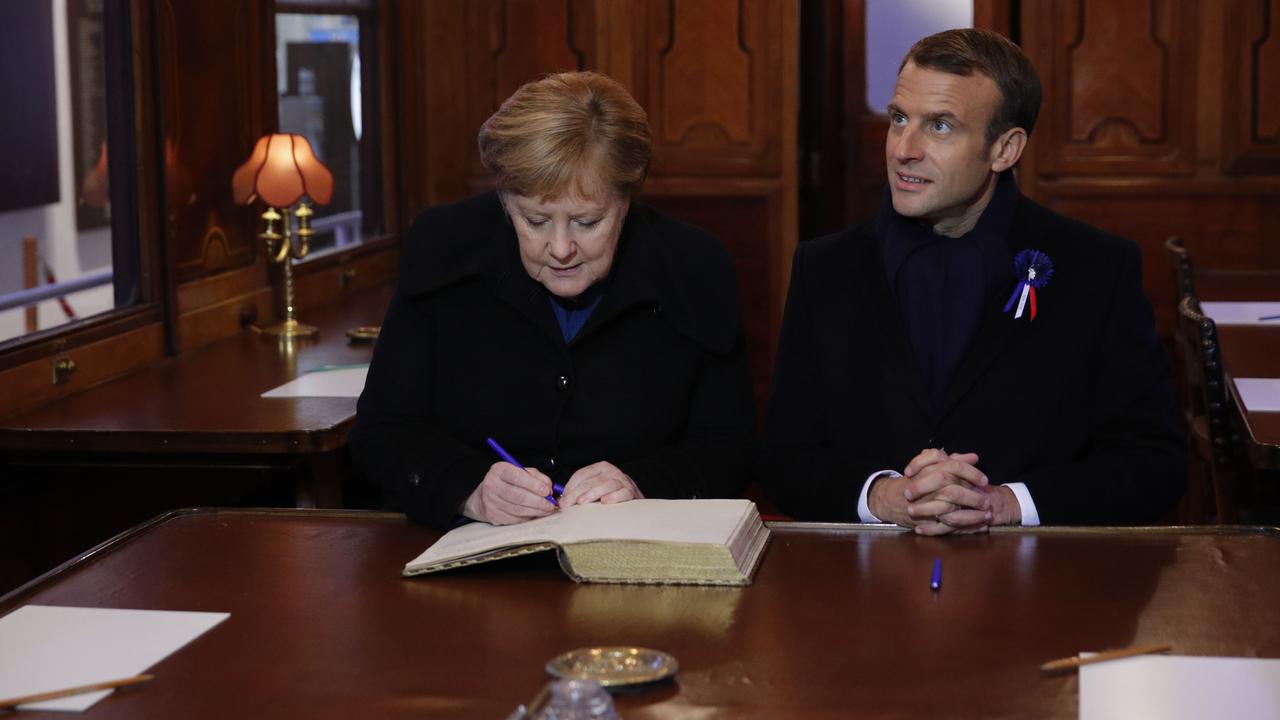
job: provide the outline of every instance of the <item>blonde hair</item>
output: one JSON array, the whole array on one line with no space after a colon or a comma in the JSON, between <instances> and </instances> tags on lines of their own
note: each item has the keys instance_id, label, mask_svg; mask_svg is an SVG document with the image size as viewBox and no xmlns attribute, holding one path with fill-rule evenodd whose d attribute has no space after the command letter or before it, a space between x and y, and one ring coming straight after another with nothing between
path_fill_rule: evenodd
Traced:
<instances>
[{"instance_id":1,"label":"blonde hair","mask_svg":"<svg viewBox=\"0 0 1280 720\"><path fill-rule=\"evenodd\" d=\"M651 152L651 133L645 112L618 81L594 72L569 72L550 75L523 85L482 125L478 138L481 163L495 175L499 190L529 197L556 198L568 193L586 197L594 196L602 182L624 197L639 190L647 174Z\"/></svg>"}]
</instances>

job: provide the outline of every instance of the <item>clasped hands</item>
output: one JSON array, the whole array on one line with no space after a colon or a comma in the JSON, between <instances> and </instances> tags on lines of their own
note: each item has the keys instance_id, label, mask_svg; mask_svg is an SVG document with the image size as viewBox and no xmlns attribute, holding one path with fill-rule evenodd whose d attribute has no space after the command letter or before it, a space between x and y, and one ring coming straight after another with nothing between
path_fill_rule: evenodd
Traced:
<instances>
[{"instance_id":1,"label":"clasped hands","mask_svg":"<svg viewBox=\"0 0 1280 720\"><path fill-rule=\"evenodd\" d=\"M558 507L546 498L552 494L552 481L548 476L534 468L522 469L503 460L492 465L481 482L464 503L462 514L473 519L498 525L513 524L545 516L559 509L598 501L607 504L643 498L642 494L632 479L624 472L611 463L602 461L581 468L571 476L558 500Z\"/></svg>"},{"instance_id":2,"label":"clasped hands","mask_svg":"<svg viewBox=\"0 0 1280 720\"><path fill-rule=\"evenodd\" d=\"M974 453L947 453L943 450L930 448L924 450L909 462L900 477L883 476L875 480L868 494L868 505L872 513L883 521L891 522L924 535L986 532L990 526L1018 524L1021 520L1020 506L1012 491L1007 487L990 485L987 476L977 467L978 455Z\"/></svg>"}]
</instances>

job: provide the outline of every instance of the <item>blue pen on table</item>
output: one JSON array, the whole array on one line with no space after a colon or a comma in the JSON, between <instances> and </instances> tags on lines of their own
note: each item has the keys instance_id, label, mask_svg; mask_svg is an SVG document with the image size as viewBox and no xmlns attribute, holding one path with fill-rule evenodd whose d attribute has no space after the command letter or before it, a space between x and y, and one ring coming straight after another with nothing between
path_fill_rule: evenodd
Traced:
<instances>
[{"instance_id":1,"label":"blue pen on table","mask_svg":"<svg viewBox=\"0 0 1280 720\"><path fill-rule=\"evenodd\" d=\"M502 460L523 470L527 468L517 460L498 444L496 440L491 437L486 439L486 443L497 453ZM555 496L564 493L564 487L553 482L553 495L546 496L546 499L554 505L559 506Z\"/></svg>"},{"instance_id":2,"label":"blue pen on table","mask_svg":"<svg viewBox=\"0 0 1280 720\"><path fill-rule=\"evenodd\" d=\"M1257 321L1267 321L1280 320L1280 313L1275 315L1268 315L1259 317Z\"/></svg>"},{"instance_id":3,"label":"blue pen on table","mask_svg":"<svg viewBox=\"0 0 1280 720\"><path fill-rule=\"evenodd\" d=\"M942 562L941 558L935 558L930 583L931 590L936 591L940 590L942 579Z\"/></svg>"}]
</instances>

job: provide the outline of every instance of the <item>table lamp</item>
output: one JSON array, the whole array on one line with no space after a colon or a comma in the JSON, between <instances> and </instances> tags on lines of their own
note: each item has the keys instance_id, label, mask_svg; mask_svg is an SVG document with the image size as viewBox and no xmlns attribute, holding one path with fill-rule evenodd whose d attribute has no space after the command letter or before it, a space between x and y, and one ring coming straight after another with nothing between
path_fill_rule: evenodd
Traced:
<instances>
[{"instance_id":1,"label":"table lamp","mask_svg":"<svg viewBox=\"0 0 1280 720\"><path fill-rule=\"evenodd\" d=\"M265 334L286 338L313 336L318 332L315 327L299 323L295 317L292 260L305 258L313 232L310 223L313 211L305 198L322 205L330 203L333 191L333 176L326 166L317 159L308 140L301 135L278 133L263 136L257 142L248 160L235 171L232 180L233 199L239 204L246 205L259 198L269 207L262 215L266 229L258 236L265 241L269 260L283 265L285 321L262 330ZM293 228L293 217L297 217L297 229Z\"/></svg>"}]
</instances>

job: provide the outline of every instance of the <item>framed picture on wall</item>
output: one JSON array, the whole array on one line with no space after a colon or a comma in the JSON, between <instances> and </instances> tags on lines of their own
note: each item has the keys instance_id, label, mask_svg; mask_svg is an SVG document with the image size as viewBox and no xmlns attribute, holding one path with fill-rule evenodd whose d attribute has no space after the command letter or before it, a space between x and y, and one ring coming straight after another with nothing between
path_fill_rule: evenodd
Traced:
<instances>
[{"instance_id":1,"label":"framed picture on wall","mask_svg":"<svg viewBox=\"0 0 1280 720\"><path fill-rule=\"evenodd\" d=\"M66 0L72 118L72 128L77 227L81 231L108 226L110 221L106 116L103 19L103 0Z\"/></svg>"}]
</instances>

